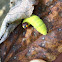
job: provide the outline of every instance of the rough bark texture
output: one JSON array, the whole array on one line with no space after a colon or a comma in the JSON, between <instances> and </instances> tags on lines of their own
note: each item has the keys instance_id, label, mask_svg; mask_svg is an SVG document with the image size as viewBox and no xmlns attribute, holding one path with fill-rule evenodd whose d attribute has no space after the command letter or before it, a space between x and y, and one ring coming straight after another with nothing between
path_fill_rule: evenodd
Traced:
<instances>
[{"instance_id":1,"label":"rough bark texture","mask_svg":"<svg viewBox=\"0 0 62 62\"><path fill-rule=\"evenodd\" d=\"M62 60L59 59L58 56L58 54L60 58L62 55L62 54L59 53L62 53L62 4L61 0L40 0L39 4L36 6L35 7L34 14L38 15L41 19L42 18L46 25L48 29L48 34L46 36L42 35L33 28L32 26L30 27L26 30L24 30L21 26L21 24L12 32L7 40L0 45L0 54L2 61L3 62L28 62L33 59L42 59L48 62L54 61L55 62L62 62ZM54 59L58 58L57 60Z\"/></svg>"},{"instance_id":2,"label":"rough bark texture","mask_svg":"<svg viewBox=\"0 0 62 62\"><path fill-rule=\"evenodd\" d=\"M21 19L24 19L30 17L32 15L34 8L34 4L37 2L34 0L15 0L15 2L12 2L16 4L12 6L4 19L4 21L2 23L0 30L0 44L6 40L9 35L15 28L15 27L21 23Z\"/></svg>"}]
</instances>

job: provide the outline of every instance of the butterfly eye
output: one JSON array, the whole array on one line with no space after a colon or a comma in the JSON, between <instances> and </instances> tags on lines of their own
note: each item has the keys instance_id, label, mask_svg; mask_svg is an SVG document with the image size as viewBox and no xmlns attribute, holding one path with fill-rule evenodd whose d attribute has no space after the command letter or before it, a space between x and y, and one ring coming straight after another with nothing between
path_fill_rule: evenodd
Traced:
<instances>
[{"instance_id":1,"label":"butterfly eye","mask_svg":"<svg viewBox=\"0 0 62 62\"><path fill-rule=\"evenodd\" d=\"M23 23L22 26L24 29L27 29L28 25L28 23Z\"/></svg>"},{"instance_id":2,"label":"butterfly eye","mask_svg":"<svg viewBox=\"0 0 62 62\"><path fill-rule=\"evenodd\" d=\"M25 27L23 26L22 26L23 28Z\"/></svg>"},{"instance_id":3,"label":"butterfly eye","mask_svg":"<svg viewBox=\"0 0 62 62\"><path fill-rule=\"evenodd\" d=\"M25 26L28 27L28 25Z\"/></svg>"}]
</instances>

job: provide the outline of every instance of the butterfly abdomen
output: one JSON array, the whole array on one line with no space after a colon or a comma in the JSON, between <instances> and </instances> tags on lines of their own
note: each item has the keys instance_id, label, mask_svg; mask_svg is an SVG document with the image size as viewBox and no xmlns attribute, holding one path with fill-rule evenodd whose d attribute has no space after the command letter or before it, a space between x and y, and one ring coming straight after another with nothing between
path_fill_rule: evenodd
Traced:
<instances>
[{"instance_id":1,"label":"butterfly abdomen","mask_svg":"<svg viewBox=\"0 0 62 62\"><path fill-rule=\"evenodd\" d=\"M31 16L31 17L24 20L23 23L26 22L30 24L39 32L44 35L48 34L47 33L47 29L45 24L38 16L34 15Z\"/></svg>"}]
</instances>

